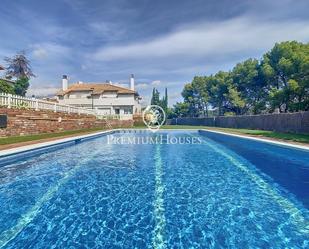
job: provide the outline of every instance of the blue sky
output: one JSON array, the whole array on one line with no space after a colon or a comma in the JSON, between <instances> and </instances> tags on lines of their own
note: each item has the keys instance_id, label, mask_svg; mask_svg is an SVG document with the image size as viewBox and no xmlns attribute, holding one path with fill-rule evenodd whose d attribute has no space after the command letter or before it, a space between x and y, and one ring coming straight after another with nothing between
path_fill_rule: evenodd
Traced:
<instances>
[{"instance_id":1,"label":"blue sky","mask_svg":"<svg viewBox=\"0 0 309 249\"><path fill-rule=\"evenodd\" d=\"M70 76L70 82L82 81L87 82L104 82L108 80L121 84L127 84L130 73L136 74L136 88L147 103L153 87L163 89L168 86L171 104L181 99L180 94L184 84L191 81L194 75L206 75L221 70L229 70L236 63L250 57L259 58L277 42L287 40L309 41L309 0L255 0L152 0L55 0L51 1L31 0L2 0L0 7L0 64L3 64L3 57L13 55L16 51L25 50L31 60L33 69L37 77L31 80L31 88L28 94L45 95L55 93L60 86L62 73Z\"/></svg>"}]
</instances>

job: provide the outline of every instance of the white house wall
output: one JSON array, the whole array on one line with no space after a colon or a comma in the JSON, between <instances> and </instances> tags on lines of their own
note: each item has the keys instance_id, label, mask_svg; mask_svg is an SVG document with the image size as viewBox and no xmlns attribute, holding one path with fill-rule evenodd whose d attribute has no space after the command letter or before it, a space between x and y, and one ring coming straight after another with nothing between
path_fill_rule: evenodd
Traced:
<instances>
[{"instance_id":1,"label":"white house wall","mask_svg":"<svg viewBox=\"0 0 309 249\"><path fill-rule=\"evenodd\" d=\"M103 97L102 96L93 98L94 106L110 106L108 105L117 106L133 106L135 105L135 101L134 96L124 95L125 96L120 95L119 94L117 98ZM92 105L92 100L91 98L83 97L82 98L75 94L69 98L59 99L59 103L61 103L71 105L76 105L80 106L85 105Z\"/></svg>"},{"instance_id":2,"label":"white house wall","mask_svg":"<svg viewBox=\"0 0 309 249\"><path fill-rule=\"evenodd\" d=\"M123 115L128 117L133 114L127 114L129 109L134 113L141 113L141 106L138 101L133 94L120 94L118 95L114 92L105 92L101 95L93 95L93 105L94 109L96 109L98 114L103 115L116 114L116 110L119 110L117 114ZM92 108L92 103L91 92L85 91L75 91L66 95L62 99L61 96L58 100L60 104L72 105L75 106L82 107L90 109Z\"/></svg>"}]
</instances>

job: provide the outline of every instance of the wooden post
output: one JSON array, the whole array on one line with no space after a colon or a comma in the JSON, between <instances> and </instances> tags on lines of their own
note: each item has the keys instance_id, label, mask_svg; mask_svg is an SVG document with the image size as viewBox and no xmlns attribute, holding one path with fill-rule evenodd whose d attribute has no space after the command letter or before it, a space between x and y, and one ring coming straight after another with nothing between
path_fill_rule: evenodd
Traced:
<instances>
[{"instance_id":1,"label":"wooden post","mask_svg":"<svg viewBox=\"0 0 309 249\"><path fill-rule=\"evenodd\" d=\"M39 103L38 99L36 99L35 106L35 110L38 111L39 109Z\"/></svg>"},{"instance_id":2,"label":"wooden post","mask_svg":"<svg viewBox=\"0 0 309 249\"><path fill-rule=\"evenodd\" d=\"M8 94L8 108L11 108L12 96L11 94Z\"/></svg>"}]
</instances>

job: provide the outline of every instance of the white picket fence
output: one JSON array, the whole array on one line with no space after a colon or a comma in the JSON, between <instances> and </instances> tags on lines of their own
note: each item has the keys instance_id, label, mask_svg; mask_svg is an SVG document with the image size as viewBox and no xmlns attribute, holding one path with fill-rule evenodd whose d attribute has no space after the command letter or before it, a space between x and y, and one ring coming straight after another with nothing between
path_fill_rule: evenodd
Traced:
<instances>
[{"instance_id":1,"label":"white picket fence","mask_svg":"<svg viewBox=\"0 0 309 249\"><path fill-rule=\"evenodd\" d=\"M120 114L109 115L111 114L103 115L98 113L96 109L89 109L67 105L57 103L33 98L21 97L23 96L9 94L0 92L0 107L3 106L9 108L32 109L39 111L40 110L51 110L55 112L74 113L81 114L94 115L100 119L107 119L105 120L113 119L128 120L133 119L133 114L126 114L118 115Z\"/></svg>"},{"instance_id":2,"label":"white picket fence","mask_svg":"<svg viewBox=\"0 0 309 249\"><path fill-rule=\"evenodd\" d=\"M79 114L96 115L96 111L83 108L66 105L61 104L53 102L32 98L23 97L21 96L4 93L0 93L0 106L3 106L9 108L31 109L40 110L51 110L55 112L75 113Z\"/></svg>"}]
</instances>

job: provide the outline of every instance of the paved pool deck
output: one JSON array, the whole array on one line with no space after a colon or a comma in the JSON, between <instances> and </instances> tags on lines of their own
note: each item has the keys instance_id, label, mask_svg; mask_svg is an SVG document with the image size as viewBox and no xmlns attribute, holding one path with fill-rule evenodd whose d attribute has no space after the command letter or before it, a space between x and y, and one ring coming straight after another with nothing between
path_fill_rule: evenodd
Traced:
<instances>
[{"instance_id":1,"label":"paved pool deck","mask_svg":"<svg viewBox=\"0 0 309 249\"><path fill-rule=\"evenodd\" d=\"M0 151L4 150L17 148L19 147L32 145L37 144L54 141L60 140L64 138L73 138L79 136L93 134L98 133L98 131L90 131L88 132L83 132L74 134L59 136L51 138L38 139L36 140L21 142L15 143L3 145L0 145Z\"/></svg>"}]
</instances>

